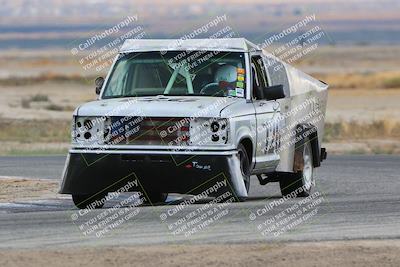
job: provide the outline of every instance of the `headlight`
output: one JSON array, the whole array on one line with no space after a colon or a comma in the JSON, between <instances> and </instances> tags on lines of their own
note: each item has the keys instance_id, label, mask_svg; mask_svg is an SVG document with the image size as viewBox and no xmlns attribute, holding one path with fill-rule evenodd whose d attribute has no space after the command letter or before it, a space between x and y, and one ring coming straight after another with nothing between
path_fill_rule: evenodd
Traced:
<instances>
[{"instance_id":1,"label":"headlight","mask_svg":"<svg viewBox=\"0 0 400 267\"><path fill-rule=\"evenodd\" d=\"M203 145L225 145L228 141L229 124L227 119L211 118L196 118L191 120L190 125L190 134L189 132L190 139L189 144L192 145L202 146Z\"/></svg>"},{"instance_id":2,"label":"headlight","mask_svg":"<svg viewBox=\"0 0 400 267\"><path fill-rule=\"evenodd\" d=\"M109 123L109 118L101 117L74 117L73 129L72 134L72 138L74 142L85 145L89 145L104 144L108 137L109 130L107 126Z\"/></svg>"}]
</instances>

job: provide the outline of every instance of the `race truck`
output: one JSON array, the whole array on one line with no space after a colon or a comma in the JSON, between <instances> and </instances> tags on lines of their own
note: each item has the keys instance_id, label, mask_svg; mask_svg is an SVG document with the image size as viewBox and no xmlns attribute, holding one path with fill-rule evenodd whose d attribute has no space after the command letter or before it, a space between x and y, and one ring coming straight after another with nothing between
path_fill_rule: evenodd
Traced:
<instances>
[{"instance_id":1,"label":"race truck","mask_svg":"<svg viewBox=\"0 0 400 267\"><path fill-rule=\"evenodd\" d=\"M83 104L74 111L72 123L72 142L64 169L60 193L71 194L77 208L102 207L110 192L139 192L149 204L165 202L169 193L196 195L206 192L207 197L216 197L219 193L215 186L222 187L238 201L247 200L252 176L262 185L272 182L279 182L282 195L308 196L315 185L314 171L327 156L326 150L321 147L324 130L324 119L327 101L327 84L302 72L243 38L224 39L168 39L126 40L115 59L106 78L99 77L95 80L97 100Z\"/></svg>"}]
</instances>

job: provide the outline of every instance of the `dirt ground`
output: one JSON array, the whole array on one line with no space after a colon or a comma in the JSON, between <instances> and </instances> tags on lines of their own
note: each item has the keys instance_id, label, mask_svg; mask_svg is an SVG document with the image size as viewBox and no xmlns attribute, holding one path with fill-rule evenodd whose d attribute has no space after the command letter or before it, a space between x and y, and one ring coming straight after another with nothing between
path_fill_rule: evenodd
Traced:
<instances>
[{"instance_id":1,"label":"dirt ground","mask_svg":"<svg viewBox=\"0 0 400 267\"><path fill-rule=\"evenodd\" d=\"M49 266L49 262L53 267L64 266L175 266L250 266L254 267L261 266L345 266L400 266L400 240L366 240L364 241L338 241L294 243L258 244L206 245L184 245L116 247L108 247L96 248L90 247L59 249L11 250L0 250L0 266Z\"/></svg>"},{"instance_id":2,"label":"dirt ground","mask_svg":"<svg viewBox=\"0 0 400 267\"><path fill-rule=\"evenodd\" d=\"M94 86L89 86L73 83L61 83L50 82L46 83L26 86L0 86L1 92L3 97L0 100L0 117L8 119L49 120L47 119L62 120L70 120L72 117L73 110L79 105L88 101L92 101L96 99L96 96L94 90ZM43 101L29 101L33 97L38 95L46 97L48 98ZM48 107L51 105L55 105L62 110L55 110ZM28 100L29 104L24 106L24 99L26 104Z\"/></svg>"},{"instance_id":3,"label":"dirt ground","mask_svg":"<svg viewBox=\"0 0 400 267\"><path fill-rule=\"evenodd\" d=\"M31 199L51 197L55 196L59 186L59 182L54 180L34 179L15 178L7 177L0 177L0 202L11 202L19 200L27 199Z\"/></svg>"},{"instance_id":4,"label":"dirt ground","mask_svg":"<svg viewBox=\"0 0 400 267\"><path fill-rule=\"evenodd\" d=\"M400 95L400 90L394 89L371 90L361 89L339 89L337 90L329 90L327 112L326 114L328 122L345 121L355 121L365 123L382 120L396 122L400 122L400 107L399 103Z\"/></svg>"}]
</instances>

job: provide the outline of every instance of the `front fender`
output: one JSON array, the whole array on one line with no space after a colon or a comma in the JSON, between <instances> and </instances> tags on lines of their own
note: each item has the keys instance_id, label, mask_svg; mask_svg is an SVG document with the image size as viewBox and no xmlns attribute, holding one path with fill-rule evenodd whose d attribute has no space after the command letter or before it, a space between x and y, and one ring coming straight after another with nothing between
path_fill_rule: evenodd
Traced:
<instances>
[{"instance_id":1,"label":"front fender","mask_svg":"<svg viewBox=\"0 0 400 267\"><path fill-rule=\"evenodd\" d=\"M254 155L256 140L255 116L254 119L255 120L249 119L237 121L234 122L233 136L233 144L234 144L236 148L242 140L246 138L250 139L252 143L253 149L253 155L251 156L255 156Z\"/></svg>"}]
</instances>

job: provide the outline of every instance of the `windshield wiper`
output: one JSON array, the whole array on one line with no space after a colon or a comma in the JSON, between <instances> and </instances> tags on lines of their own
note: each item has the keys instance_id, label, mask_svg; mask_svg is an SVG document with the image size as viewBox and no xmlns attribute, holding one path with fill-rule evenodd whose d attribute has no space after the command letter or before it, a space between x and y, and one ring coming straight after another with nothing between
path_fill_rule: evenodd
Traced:
<instances>
[{"instance_id":1,"label":"windshield wiper","mask_svg":"<svg viewBox=\"0 0 400 267\"><path fill-rule=\"evenodd\" d=\"M121 95L105 96L104 99L116 98L135 97L147 97L164 96L193 96L212 97L232 97L233 99L233 96L214 95L195 94L150 94L148 95Z\"/></svg>"},{"instance_id":2,"label":"windshield wiper","mask_svg":"<svg viewBox=\"0 0 400 267\"><path fill-rule=\"evenodd\" d=\"M161 94L164 96L193 96L196 94Z\"/></svg>"},{"instance_id":3,"label":"windshield wiper","mask_svg":"<svg viewBox=\"0 0 400 267\"><path fill-rule=\"evenodd\" d=\"M213 95L197 94L162 94L165 96L196 96L211 97L223 97L225 96L217 95Z\"/></svg>"}]
</instances>

